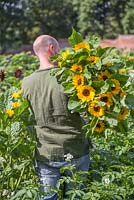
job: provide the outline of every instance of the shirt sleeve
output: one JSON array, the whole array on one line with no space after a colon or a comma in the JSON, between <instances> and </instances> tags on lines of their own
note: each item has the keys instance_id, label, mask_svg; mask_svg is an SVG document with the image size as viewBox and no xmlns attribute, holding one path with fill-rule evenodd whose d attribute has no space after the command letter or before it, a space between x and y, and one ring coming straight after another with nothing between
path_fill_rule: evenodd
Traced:
<instances>
[{"instance_id":1,"label":"shirt sleeve","mask_svg":"<svg viewBox=\"0 0 134 200\"><path fill-rule=\"evenodd\" d=\"M25 77L22 81L22 93L23 97L28 99L29 92L28 89L29 91L28 86L27 79Z\"/></svg>"}]
</instances>

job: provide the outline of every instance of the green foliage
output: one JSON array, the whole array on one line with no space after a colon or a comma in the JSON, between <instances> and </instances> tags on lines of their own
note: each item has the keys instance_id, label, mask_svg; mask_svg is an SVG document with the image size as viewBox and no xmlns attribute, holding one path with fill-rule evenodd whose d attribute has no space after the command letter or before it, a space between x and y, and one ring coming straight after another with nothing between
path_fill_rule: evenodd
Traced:
<instances>
[{"instance_id":1,"label":"green foliage","mask_svg":"<svg viewBox=\"0 0 134 200\"><path fill-rule=\"evenodd\" d=\"M1 107L0 114L1 118L0 119L0 181L1 185L0 190L0 199L27 199L30 197L34 199L38 194L37 180L34 169L33 163L34 159L35 143L35 132L33 128L33 124L32 115L30 118L29 103L20 96L16 99L12 94L16 92L19 93L19 89L15 87L12 87L0 96L0 103ZM14 107L12 104L16 102L19 103L18 107Z\"/></svg>"},{"instance_id":2,"label":"green foliage","mask_svg":"<svg viewBox=\"0 0 134 200\"><path fill-rule=\"evenodd\" d=\"M19 46L22 44L26 44L30 42L29 39L33 39L32 37L28 38L28 33L29 29L31 29L33 25L33 21L31 21L31 18L28 18L27 13L28 5L26 0L20 1L22 0L2 0L0 3L0 24L2 24L0 31L1 36L0 39L0 50L3 51L9 48L11 49L11 47L14 48Z\"/></svg>"},{"instance_id":3,"label":"green foliage","mask_svg":"<svg viewBox=\"0 0 134 200\"><path fill-rule=\"evenodd\" d=\"M70 77L74 76L74 72L69 70L71 65L77 60L79 64L85 65L84 73L89 85L93 85L95 89L103 92L108 90L111 82L107 80L90 80L92 76L92 72L107 67L116 79L120 80L121 87L127 91L128 95L121 98L117 94L113 99L114 103L117 103L111 112L107 114L107 123L111 123L112 126L117 123L115 114L119 112L120 105L126 106L127 104L131 114L117 126L116 129L108 128L103 133L90 134L91 127L93 127L96 123L97 118L92 118L91 124L88 124L85 128L89 129L89 133L93 146L90 150L90 156L91 164L88 172L75 172L75 166L69 164L69 166L61 169L62 176L57 185L57 190L53 189L58 195L58 200L63 200L63 189L64 183L70 184L68 195L69 200L78 199L77 197L84 200L134 200L134 109L133 104L134 88L134 61L134 56L133 52L125 54L122 54L113 48L109 48L101 49L98 45L98 37L93 37L87 40L90 45L91 49L80 49L75 53L69 49L65 50L63 49L60 54L55 57L56 61L60 60L63 63L60 63L61 68L55 68L52 72L54 76L56 74L60 81L63 81L63 86L65 87L65 91L69 96L76 90ZM0 200L25 200L29 199L33 200L38 198L41 194L39 191L40 187L35 172L33 164L36 141L35 136L35 131L33 127L33 118L29 109L29 103L22 98L20 90L21 89L21 85L20 81L23 77L28 75L38 67L38 61L33 55L22 53L21 54L11 55L0 55L1 70L5 70L5 76L2 80L2 72L0 75L0 145ZM86 107L85 102L80 102L75 98L75 94L70 97L69 104L69 109L74 111L83 113ZM101 57L101 62L98 61L94 64L84 62L89 52L94 56ZM79 44L80 40L74 38L80 35L73 31L74 36L71 40L72 44ZM14 74L17 69L21 69L23 73L20 77L16 78ZM66 171L71 175L66 178L63 173ZM80 189L84 182L86 184L84 189ZM15 96L17 92L20 96ZM87 177L83 177L82 175L86 175Z\"/></svg>"},{"instance_id":4,"label":"green foliage","mask_svg":"<svg viewBox=\"0 0 134 200\"><path fill-rule=\"evenodd\" d=\"M73 29L72 33L68 40L69 40L69 41L72 46L76 46L74 45L83 41L83 39L81 35L82 34L80 34Z\"/></svg>"},{"instance_id":5,"label":"green foliage","mask_svg":"<svg viewBox=\"0 0 134 200\"><path fill-rule=\"evenodd\" d=\"M134 66L133 62L134 58L132 53L125 55L119 52L114 48L107 48L101 49L97 43L97 41L94 46L94 43L91 38L87 40L90 45L91 49L89 49L87 44L79 39L81 34L77 34L73 29L70 42L72 44L72 48L63 51L57 55L56 61L59 61L59 69L54 70L53 73L60 81L63 85L65 91L69 97L68 108L73 112L78 112L86 116L86 125L82 128L87 130L86 136L90 138L93 144L93 147L90 151L90 155L91 163L87 177L86 185L83 191L81 188L81 175L75 171L75 166L67 167L63 168L63 170L69 170L71 175L67 180L63 176L59 182L60 187L64 182L74 185L69 188L68 195L69 195L68 199L77 199L77 196L84 200L103 200L133 200L134 196L134 151L133 147L134 143L134 101L133 103L134 95L134 84L133 80L134 76L133 73ZM114 95L111 93L113 104L109 107L105 116L101 117L92 116L88 113L87 108L92 100L88 101L84 100L84 93L80 99L78 93L82 88L84 84L91 86L95 89L97 94L95 98L96 100L100 93L101 95L111 90L113 86L111 79L115 79L120 82L121 92L126 91L125 96L120 93ZM95 130L98 119L105 121L106 128L104 132ZM130 109L130 114L125 118L118 118L118 115L121 111L122 106ZM107 79L99 79L98 73L103 72L103 74L105 70L109 71L112 77ZM59 199L62 200L62 192L58 186ZM83 84L80 75L84 75L84 82ZM101 102L100 106L106 106L105 102ZM80 77L74 82L74 76Z\"/></svg>"},{"instance_id":6,"label":"green foliage","mask_svg":"<svg viewBox=\"0 0 134 200\"><path fill-rule=\"evenodd\" d=\"M134 124L131 128L129 127L132 131L123 134L112 131L111 133L107 133L107 138L103 139L102 138L97 140L95 140L97 139L92 137L92 143L93 141L96 145L95 149L91 150L90 155L91 153L91 161L92 159L91 167L89 171L89 183L87 191L89 191L85 195L83 199L94 199L97 194L97 199L102 199L111 200L115 199L128 200L132 200L134 197L134 192L133 188L134 184L133 179L134 181L134 154L133 150Z\"/></svg>"},{"instance_id":7,"label":"green foliage","mask_svg":"<svg viewBox=\"0 0 134 200\"><path fill-rule=\"evenodd\" d=\"M0 93L1 91L0 100L0 156L0 181L1 185L0 190L0 199L6 200L11 199L34 199L38 196L39 190L38 181L35 172L33 164L34 160L34 154L36 142L35 137L35 131L33 127L34 122L33 117L30 111L28 101L23 99L21 95L21 79L25 76L29 75L31 72L37 68L38 62L36 58L30 54L21 52L23 53L12 55L0 55L0 63L2 67L0 70L4 70L4 79L0 81ZM18 96L14 96L15 93ZM21 72L17 70L21 70Z\"/></svg>"},{"instance_id":8,"label":"green foliage","mask_svg":"<svg viewBox=\"0 0 134 200\"><path fill-rule=\"evenodd\" d=\"M72 26L76 23L76 19L71 0L45 0L17 0L13 1L7 0L2 0L0 3L0 17L2 26L1 27L0 50L3 51L9 48L14 48L19 47L23 44L31 44L36 37L40 34L49 34L56 37L61 38L69 37L68 36L71 32Z\"/></svg>"},{"instance_id":9,"label":"green foliage","mask_svg":"<svg viewBox=\"0 0 134 200\"><path fill-rule=\"evenodd\" d=\"M9 0L1 0L0 5L0 24L2 24L0 31L1 36L0 39L0 51L3 52L11 50L13 48L18 48L22 45L31 44L34 40L39 34L49 34L57 38L67 38L71 33L72 27L76 28L85 36L91 35L93 34L101 36L101 38L114 38L121 34L134 34L133 15L134 9L133 0L98 0L94 1L90 0L85 0L81 1L75 0L16 0L13 1Z\"/></svg>"},{"instance_id":10,"label":"green foliage","mask_svg":"<svg viewBox=\"0 0 134 200\"><path fill-rule=\"evenodd\" d=\"M134 33L133 30L134 27L132 23L133 21L133 8L134 10L133 0L125 1L127 0L117 0L119 1L113 0L106 0L108 1L102 0L95 0L97 1L87 0L81 1L73 0L74 9L76 10L78 15L77 20L77 26L80 32L84 35L94 34L99 35L103 38L114 38L119 35L117 34L122 34L126 33L127 34Z\"/></svg>"},{"instance_id":11,"label":"green foliage","mask_svg":"<svg viewBox=\"0 0 134 200\"><path fill-rule=\"evenodd\" d=\"M75 172L75 166L73 165L67 167L63 167L61 170L62 174L67 171L69 175L68 179L67 177L62 176L58 183L58 187L57 191L59 200L63 200L62 195L62 184L67 183L70 185L68 193L69 197L67 198L70 200L75 199L79 196L80 199L85 200L103 200L101 199L110 200L133 200L134 196L134 151L133 147L134 143L134 125L128 128L132 131L128 133L122 134L115 131L108 132L105 138L98 137L91 135L91 139L95 147L90 150L90 158L91 162L89 170L90 171L86 173L82 172ZM80 187L85 184L84 188Z\"/></svg>"}]
</instances>

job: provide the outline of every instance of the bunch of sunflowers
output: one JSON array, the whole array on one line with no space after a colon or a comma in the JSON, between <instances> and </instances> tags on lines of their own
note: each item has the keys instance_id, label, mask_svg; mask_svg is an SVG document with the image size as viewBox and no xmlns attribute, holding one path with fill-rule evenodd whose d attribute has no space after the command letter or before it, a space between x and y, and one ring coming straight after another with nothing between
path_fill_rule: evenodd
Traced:
<instances>
[{"instance_id":1,"label":"bunch of sunflowers","mask_svg":"<svg viewBox=\"0 0 134 200\"><path fill-rule=\"evenodd\" d=\"M134 86L130 76L129 77L129 72L132 68L132 66L127 66L125 61L122 57L119 51L115 48L101 48L99 45L99 38L94 36L90 37L88 40L84 41L80 33L73 30L72 34L68 39L71 46L70 48L64 49L57 55L53 59L54 61L58 61L58 68L56 68L52 71L52 75L55 75L62 84L65 92L69 96L68 108L73 112L78 112L86 117L87 124L83 127L87 129L87 135L98 133L101 135L105 135L99 133L105 133L106 130L113 129L119 129L125 132L125 127L127 127L127 119L131 114L134 107L133 99L134 95Z\"/></svg>"}]
</instances>

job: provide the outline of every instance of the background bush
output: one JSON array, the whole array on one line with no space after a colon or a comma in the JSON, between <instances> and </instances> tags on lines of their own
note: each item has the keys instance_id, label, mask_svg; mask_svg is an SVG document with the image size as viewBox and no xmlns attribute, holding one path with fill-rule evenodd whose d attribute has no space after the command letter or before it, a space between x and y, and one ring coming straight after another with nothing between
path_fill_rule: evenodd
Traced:
<instances>
[{"instance_id":1,"label":"background bush","mask_svg":"<svg viewBox=\"0 0 134 200\"><path fill-rule=\"evenodd\" d=\"M133 0L94 0L96 1L89 0L85 0L81 1L77 0L0 0L0 24L3 24L0 28L0 51L4 52L23 45L31 44L38 35L43 34L49 34L57 38L68 38L72 31L72 27L76 28L80 32L85 36L95 34L99 35L102 38L114 38L121 34L134 34L134 7Z\"/></svg>"}]
</instances>

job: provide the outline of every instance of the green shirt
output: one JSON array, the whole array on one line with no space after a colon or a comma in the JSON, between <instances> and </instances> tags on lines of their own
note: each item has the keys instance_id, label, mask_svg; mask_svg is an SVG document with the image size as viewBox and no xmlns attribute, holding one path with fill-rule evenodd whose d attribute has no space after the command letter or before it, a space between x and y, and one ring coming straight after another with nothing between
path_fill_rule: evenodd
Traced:
<instances>
[{"instance_id":1,"label":"green shirt","mask_svg":"<svg viewBox=\"0 0 134 200\"><path fill-rule=\"evenodd\" d=\"M43 70L38 70L33 73L29 76L23 79L22 86L24 96L29 100L35 117L36 125L35 125L37 137L37 142L36 159L43 161L63 161L66 154L70 153L75 158L81 157L89 152L89 144L85 137L84 133L82 133L82 129L83 123L82 119L78 113L72 113L68 110L67 106L68 102L68 98L64 92L62 85L58 83L56 77L50 75L50 69Z\"/></svg>"}]
</instances>

